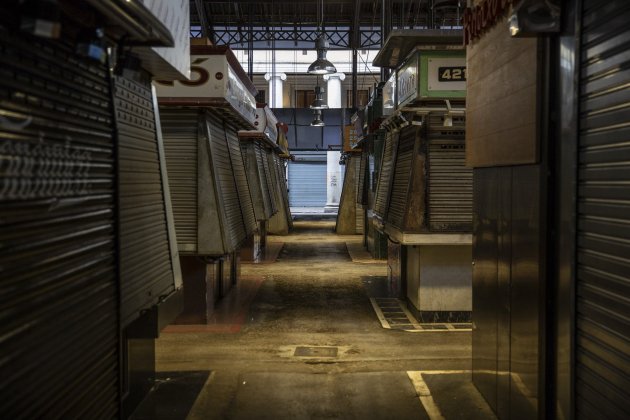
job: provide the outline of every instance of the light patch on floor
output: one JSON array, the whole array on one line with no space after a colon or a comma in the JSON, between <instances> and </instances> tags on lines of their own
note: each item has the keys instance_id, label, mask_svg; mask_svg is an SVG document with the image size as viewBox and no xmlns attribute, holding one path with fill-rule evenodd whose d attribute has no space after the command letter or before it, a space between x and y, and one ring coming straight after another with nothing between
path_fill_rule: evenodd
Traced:
<instances>
[{"instance_id":1,"label":"light patch on floor","mask_svg":"<svg viewBox=\"0 0 630 420\"><path fill-rule=\"evenodd\" d=\"M472 331L472 323L419 323L400 300L395 298L370 298L371 304L383 328L415 333L422 332L468 332Z\"/></svg>"}]
</instances>

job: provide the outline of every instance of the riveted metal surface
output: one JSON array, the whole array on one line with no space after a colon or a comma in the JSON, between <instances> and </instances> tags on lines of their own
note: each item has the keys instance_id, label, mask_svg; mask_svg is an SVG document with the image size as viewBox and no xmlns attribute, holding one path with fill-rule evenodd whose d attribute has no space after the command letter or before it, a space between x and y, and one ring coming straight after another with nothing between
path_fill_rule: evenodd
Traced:
<instances>
[{"instance_id":1,"label":"riveted metal surface","mask_svg":"<svg viewBox=\"0 0 630 420\"><path fill-rule=\"evenodd\" d=\"M579 89L580 115L578 153L577 264L576 302L575 405L577 418L624 418L630 410L628 368L630 364L630 322L628 297L630 293L630 247L627 242L630 235L630 148L628 141L630 134L629 118L630 108L630 57L627 52L630 41L630 28L627 23L630 18L630 6L624 2L584 1L582 13L581 72Z\"/></svg>"},{"instance_id":2,"label":"riveted metal surface","mask_svg":"<svg viewBox=\"0 0 630 420\"><path fill-rule=\"evenodd\" d=\"M394 170L395 152L397 148L397 144L399 135L399 131L397 130L393 132L388 131L384 142L384 148L380 166L380 171L378 179L374 209L375 214L384 219L387 215L390 197L391 185Z\"/></svg>"},{"instance_id":3,"label":"riveted metal surface","mask_svg":"<svg viewBox=\"0 0 630 420\"><path fill-rule=\"evenodd\" d=\"M428 119L428 182L427 186L429 227L430 231L472 231L472 169L465 166L465 121L463 117L453 117L453 124L450 128L444 126L443 116L431 114Z\"/></svg>"},{"instance_id":4,"label":"riveted metal surface","mask_svg":"<svg viewBox=\"0 0 630 420\"><path fill-rule=\"evenodd\" d=\"M113 126L110 90L106 66L77 56L63 41L45 41L22 34L13 35L0 28L0 268L0 334L2 338L0 364L0 396L0 417L9 419L36 418L79 418L108 419L118 417L119 352L118 289L116 270L116 196Z\"/></svg>"},{"instance_id":5,"label":"riveted metal surface","mask_svg":"<svg viewBox=\"0 0 630 420\"><path fill-rule=\"evenodd\" d=\"M193 251L197 249L198 209L198 160L199 112L194 109L175 109L162 106L159 111L161 120L164 145L177 241L180 251Z\"/></svg>"},{"instance_id":6,"label":"riveted metal surface","mask_svg":"<svg viewBox=\"0 0 630 420\"><path fill-rule=\"evenodd\" d=\"M120 77L114 77L114 104L118 137L120 225L120 243L121 255L120 259L121 289L121 319L124 327L140 316L141 312L147 310L175 290L172 261L170 255L167 220L155 125L155 118L152 101L150 82L140 83Z\"/></svg>"}]
</instances>

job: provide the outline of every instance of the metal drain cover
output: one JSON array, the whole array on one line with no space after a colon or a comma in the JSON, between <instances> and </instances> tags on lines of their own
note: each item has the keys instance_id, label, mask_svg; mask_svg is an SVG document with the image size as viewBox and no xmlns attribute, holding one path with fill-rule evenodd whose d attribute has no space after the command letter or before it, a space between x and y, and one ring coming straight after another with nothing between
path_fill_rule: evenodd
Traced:
<instances>
[{"instance_id":1,"label":"metal drain cover","mask_svg":"<svg viewBox=\"0 0 630 420\"><path fill-rule=\"evenodd\" d=\"M337 357L338 351L338 347L315 347L297 346L293 356L304 357Z\"/></svg>"}]
</instances>

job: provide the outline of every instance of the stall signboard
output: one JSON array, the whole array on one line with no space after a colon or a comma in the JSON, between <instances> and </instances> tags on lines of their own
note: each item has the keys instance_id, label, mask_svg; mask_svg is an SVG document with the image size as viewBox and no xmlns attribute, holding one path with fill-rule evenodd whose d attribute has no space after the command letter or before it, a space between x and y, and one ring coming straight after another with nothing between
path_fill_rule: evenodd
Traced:
<instances>
[{"instance_id":1,"label":"stall signboard","mask_svg":"<svg viewBox=\"0 0 630 420\"><path fill-rule=\"evenodd\" d=\"M467 74L465 53L461 51L427 51L421 50L413 52L402 66L398 69L396 86L397 104L399 108L421 100L466 98L466 78Z\"/></svg>"},{"instance_id":2,"label":"stall signboard","mask_svg":"<svg viewBox=\"0 0 630 420\"><path fill-rule=\"evenodd\" d=\"M268 106L263 107L265 108L257 108L257 117L263 110L262 114L264 114L264 123L265 123L263 131L270 140L274 143L276 143L278 139L278 129L277 127L278 121L274 114Z\"/></svg>"},{"instance_id":3,"label":"stall signboard","mask_svg":"<svg viewBox=\"0 0 630 420\"><path fill-rule=\"evenodd\" d=\"M226 54L191 55L191 80L173 81L155 81L156 89L160 103L173 105L188 106L201 106L215 107L228 105L229 108L250 126L254 129L256 118L256 103L254 95L246 84L250 80L242 81L240 75L232 66Z\"/></svg>"}]
</instances>

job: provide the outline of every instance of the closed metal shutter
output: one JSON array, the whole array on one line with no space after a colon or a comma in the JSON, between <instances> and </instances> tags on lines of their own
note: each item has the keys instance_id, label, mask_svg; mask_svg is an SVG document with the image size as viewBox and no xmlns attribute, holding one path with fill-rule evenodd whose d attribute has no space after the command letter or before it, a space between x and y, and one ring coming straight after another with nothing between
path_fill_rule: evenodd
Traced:
<instances>
[{"instance_id":1,"label":"closed metal shutter","mask_svg":"<svg viewBox=\"0 0 630 420\"><path fill-rule=\"evenodd\" d=\"M358 176L357 185L356 200L357 204L363 205L367 205L367 184L366 179L368 175L367 173L368 169L368 151L366 146L364 146L359 159L359 166L357 176Z\"/></svg>"},{"instance_id":2,"label":"closed metal shutter","mask_svg":"<svg viewBox=\"0 0 630 420\"><path fill-rule=\"evenodd\" d=\"M289 162L289 202L291 207L324 207L327 199L326 180L327 167L326 162Z\"/></svg>"},{"instance_id":3,"label":"closed metal shutter","mask_svg":"<svg viewBox=\"0 0 630 420\"><path fill-rule=\"evenodd\" d=\"M252 202L254 209L254 213L257 220L265 220L268 218L263 197L263 186L264 184L261 178L264 174L261 163L259 161L260 154L258 150L260 146L257 141L245 140L241 142L241 148L249 182L250 190L252 197Z\"/></svg>"},{"instance_id":4,"label":"closed metal shutter","mask_svg":"<svg viewBox=\"0 0 630 420\"><path fill-rule=\"evenodd\" d=\"M292 228L293 224L292 217L290 210L289 201L289 197L287 184L286 171L287 167L285 165L284 160L274 153L274 154L269 155L273 158L274 166L276 173L276 181L277 190L279 195L278 200L279 205L283 206L285 214L289 228Z\"/></svg>"},{"instance_id":5,"label":"closed metal shutter","mask_svg":"<svg viewBox=\"0 0 630 420\"><path fill-rule=\"evenodd\" d=\"M223 225L226 241L226 253L236 250L247 239L247 234L240 203L239 194L235 180L230 153L222 120L216 116L208 114L206 118L210 134L211 155L214 172L215 180L217 187L221 210L224 214Z\"/></svg>"},{"instance_id":6,"label":"closed metal shutter","mask_svg":"<svg viewBox=\"0 0 630 420\"><path fill-rule=\"evenodd\" d=\"M410 125L402 129L400 133L393 172L393 176L389 206L387 213L387 221L393 225L401 229L405 229L405 217L406 211L409 205L409 193L412 174L412 166L417 136L419 135L419 127Z\"/></svg>"},{"instance_id":7,"label":"closed metal shutter","mask_svg":"<svg viewBox=\"0 0 630 420\"><path fill-rule=\"evenodd\" d=\"M278 211L277 207L276 202L272 194L273 187L273 183L271 174L271 170L269 162L269 156L271 153L263 148L262 147L260 151L261 155L261 159L265 176L264 175L265 185L265 199L270 211L269 218L273 215Z\"/></svg>"},{"instance_id":8,"label":"closed metal shutter","mask_svg":"<svg viewBox=\"0 0 630 420\"><path fill-rule=\"evenodd\" d=\"M109 419L118 417L119 355L118 287L116 264L115 196L116 192L113 128L110 91L106 66L76 56L73 50L57 42L49 42L23 35L14 36L0 28L0 210L0 335L1 339L0 380L0 417L7 419L28 418L74 418Z\"/></svg>"},{"instance_id":9,"label":"closed metal shutter","mask_svg":"<svg viewBox=\"0 0 630 420\"><path fill-rule=\"evenodd\" d=\"M184 252L197 250L198 198L198 140L199 112L195 109L174 109L166 107L160 107L160 117L162 129L167 169L178 247Z\"/></svg>"},{"instance_id":10,"label":"closed metal shutter","mask_svg":"<svg viewBox=\"0 0 630 420\"><path fill-rule=\"evenodd\" d=\"M150 82L142 84L118 76L114 80L114 92L118 141L119 177L120 231L121 316L123 327L139 317L141 312L159 303L160 298L168 295L176 289L170 252L165 202L155 125L155 121Z\"/></svg>"},{"instance_id":11,"label":"closed metal shutter","mask_svg":"<svg viewBox=\"0 0 630 420\"><path fill-rule=\"evenodd\" d=\"M630 236L630 112L630 58L628 51L630 44L630 3L601 1L584 1L582 24L580 88L580 111L577 234L577 255L575 385L576 417L585 419L602 418L627 418L630 408L629 390L630 342L630 245L628 241Z\"/></svg>"},{"instance_id":12,"label":"closed metal shutter","mask_svg":"<svg viewBox=\"0 0 630 420\"><path fill-rule=\"evenodd\" d=\"M453 127L444 127L443 116L431 114L428 119L428 170L429 174L427 187L429 227L430 231L455 231L470 232L472 228L472 169L466 167L465 146L465 117L453 117Z\"/></svg>"},{"instance_id":13,"label":"closed metal shutter","mask_svg":"<svg viewBox=\"0 0 630 420\"><path fill-rule=\"evenodd\" d=\"M395 151L399 133L398 131L394 132L388 131L385 140L383 155L380 167L380 172L377 185L376 195L374 209L375 214L384 219L387 213L389 204L391 184L395 155Z\"/></svg>"},{"instance_id":14,"label":"closed metal shutter","mask_svg":"<svg viewBox=\"0 0 630 420\"><path fill-rule=\"evenodd\" d=\"M236 184L246 235L248 237L252 235L257 229L256 217L255 217L248 179L247 177L242 154L236 128L229 124L225 124L225 131L228 144L234 177Z\"/></svg>"}]
</instances>

